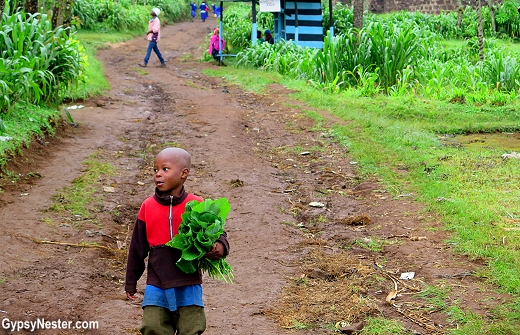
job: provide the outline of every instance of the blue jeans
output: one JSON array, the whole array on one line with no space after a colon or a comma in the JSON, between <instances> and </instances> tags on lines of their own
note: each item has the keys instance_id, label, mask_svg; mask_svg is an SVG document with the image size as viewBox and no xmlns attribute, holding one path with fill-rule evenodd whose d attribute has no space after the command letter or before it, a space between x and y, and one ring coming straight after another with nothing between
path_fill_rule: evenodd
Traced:
<instances>
[{"instance_id":1,"label":"blue jeans","mask_svg":"<svg viewBox=\"0 0 520 335\"><path fill-rule=\"evenodd\" d=\"M156 53L161 63L162 64L166 63L165 62L161 54L157 45L157 42L153 41L150 41L148 46L146 55L144 59L144 64L148 64L148 62L150 58L152 50Z\"/></svg>"}]
</instances>

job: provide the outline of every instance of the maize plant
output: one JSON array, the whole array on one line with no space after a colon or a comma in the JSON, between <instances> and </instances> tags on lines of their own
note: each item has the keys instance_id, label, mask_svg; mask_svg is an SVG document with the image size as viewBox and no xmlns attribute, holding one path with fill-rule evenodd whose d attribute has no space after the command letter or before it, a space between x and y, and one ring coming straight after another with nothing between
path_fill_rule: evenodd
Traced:
<instances>
[{"instance_id":1,"label":"maize plant","mask_svg":"<svg viewBox=\"0 0 520 335\"><path fill-rule=\"evenodd\" d=\"M6 113L16 103L27 103L36 105L60 103L62 97L62 92L78 82L81 71L81 60L78 42L69 37L66 30L61 27L53 30L47 15L32 14L27 16L23 11L11 15L4 13L2 18L0 30L0 93L2 97L0 104L0 112Z\"/></svg>"}]
</instances>

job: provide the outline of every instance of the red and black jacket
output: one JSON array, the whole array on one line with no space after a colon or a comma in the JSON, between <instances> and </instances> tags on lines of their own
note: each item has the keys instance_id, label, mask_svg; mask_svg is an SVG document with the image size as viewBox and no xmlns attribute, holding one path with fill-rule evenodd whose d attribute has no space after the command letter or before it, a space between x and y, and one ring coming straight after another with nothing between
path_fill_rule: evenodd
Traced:
<instances>
[{"instance_id":1,"label":"red and black jacket","mask_svg":"<svg viewBox=\"0 0 520 335\"><path fill-rule=\"evenodd\" d=\"M203 201L201 197L185 192L184 187L179 197L164 195L156 189L155 195L148 198L142 203L133 231L128 257L126 276L125 291L130 292L136 292L137 282L144 272L145 268L145 260L148 255L147 279L146 283L164 289L175 287L198 284L202 284L202 275L200 270L192 274L187 274L181 271L175 264L181 255L181 251L164 245L177 234L186 203L192 200ZM227 235L224 231L218 240L225 246L225 257L229 252L229 244L227 240Z\"/></svg>"}]
</instances>

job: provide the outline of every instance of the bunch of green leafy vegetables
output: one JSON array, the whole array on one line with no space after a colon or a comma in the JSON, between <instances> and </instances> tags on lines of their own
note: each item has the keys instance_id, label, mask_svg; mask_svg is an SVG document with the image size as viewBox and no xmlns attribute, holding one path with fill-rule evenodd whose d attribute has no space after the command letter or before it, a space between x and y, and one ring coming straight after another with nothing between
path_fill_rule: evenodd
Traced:
<instances>
[{"instance_id":1,"label":"bunch of green leafy vegetables","mask_svg":"<svg viewBox=\"0 0 520 335\"><path fill-rule=\"evenodd\" d=\"M195 273L199 267L203 272L207 272L211 278L218 279L231 283L233 278L232 267L226 262L225 257L215 260L211 260L204 257L206 253L210 251L212 247L223 232L226 218L230 210L230 204L226 198L214 199L216 200L208 199L202 202L196 201L191 201L186 204L185 211L181 216L182 220L177 233L166 245L178 249L182 251L182 257L175 263L184 273Z\"/></svg>"}]
</instances>

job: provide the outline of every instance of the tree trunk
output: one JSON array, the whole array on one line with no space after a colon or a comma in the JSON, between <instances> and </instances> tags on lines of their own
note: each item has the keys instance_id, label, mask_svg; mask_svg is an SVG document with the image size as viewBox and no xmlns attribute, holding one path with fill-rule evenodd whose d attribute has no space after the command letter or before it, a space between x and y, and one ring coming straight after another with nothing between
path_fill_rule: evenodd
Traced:
<instances>
[{"instance_id":1,"label":"tree trunk","mask_svg":"<svg viewBox=\"0 0 520 335\"><path fill-rule=\"evenodd\" d=\"M489 16L490 14L491 27L493 34L496 33L496 25L494 11L494 1L492 0L488 0Z\"/></svg>"},{"instance_id":2,"label":"tree trunk","mask_svg":"<svg viewBox=\"0 0 520 335\"><path fill-rule=\"evenodd\" d=\"M66 0L66 7L64 12L63 25L65 28L69 28L72 19L73 9L75 1L76 0Z\"/></svg>"},{"instance_id":3,"label":"tree trunk","mask_svg":"<svg viewBox=\"0 0 520 335\"><path fill-rule=\"evenodd\" d=\"M479 45L479 58L482 62L484 59L484 42L482 16L482 12L481 8L482 8L481 4L481 0L478 0L477 6L478 22L478 30L477 34Z\"/></svg>"},{"instance_id":4,"label":"tree trunk","mask_svg":"<svg viewBox=\"0 0 520 335\"><path fill-rule=\"evenodd\" d=\"M0 23L3 16L3 14L5 7L5 0L0 0Z\"/></svg>"},{"instance_id":5,"label":"tree trunk","mask_svg":"<svg viewBox=\"0 0 520 335\"><path fill-rule=\"evenodd\" d=\"M360 30L363 28L363 21L364 1L362 0L353 0L353 24L354 28L356 28Z\"/></svg>"},{"instance_id":6,"label":"tree trunk","mask_svg":"<svg viewBox=\"0 0 520 335\"><path fill-rule=\"evenodd\" d=\"M66 11L67 0L56 0L55 5L53 8L52 21L52 28L54 29L58 27L63 25L65 11Z\"/></svg>"},{"instance_id":7,"label":"tree trunk","mask_svg":"<svg viewBox=\"0 0 520 335\"><path fill-rule=\"evenodd\" d=\"M39 12L38 5L38 0L25 0L24 6L24 10L26 14L34 14Z\"/></svg>"},{"instance_id":8,"label":"tree trunk","mask_svg":"<svg viewBox=\"0 0 520 335\"><path fill-rule=\"evenodd\" d=\"M462 5L462 1L460 0L457 1L458 6L458 10L457 8L458 14L457 27L460 28L461 26L463 16L464 8Z\"/></svg>"}]
</instances>

